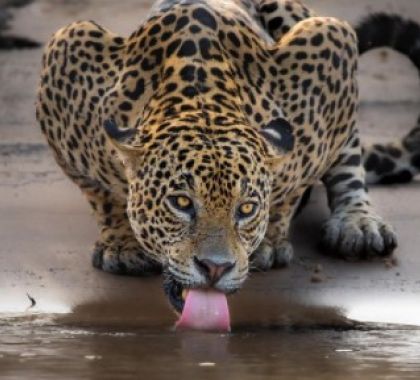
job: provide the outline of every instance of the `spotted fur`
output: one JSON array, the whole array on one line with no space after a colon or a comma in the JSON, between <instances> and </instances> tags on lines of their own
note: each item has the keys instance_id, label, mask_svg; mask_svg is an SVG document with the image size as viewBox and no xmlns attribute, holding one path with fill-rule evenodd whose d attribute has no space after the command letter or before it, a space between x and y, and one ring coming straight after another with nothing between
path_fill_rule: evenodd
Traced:
<instances>
[{"instance_id":1,"label":"spotted fur","mask_svg":"<svg viewBox=\"0 0 420 380\"><path fill-rule=\"evenodd\" d=\"M228 293L239 288L253 265L264 269L289 263L293 253L288 237L290 221L306 189L322 179L326 186L332 213L324 228L323 242L328 249L343 257L389 254L397 245L393 230L374 211L366 191L358 129L355 124L357 105L357 43L354 30L345 22L329 17L318 17L297 1L233 0L220 2L215 0L187 1L164 0L158 2L145 22L129 38L122 38L92 22L76 22L58 31L47 46L44 58L41 84L38 92L37 117L58 162L64 171L82 190L90 202L98 221L100 232L94 255L94 265L108 272L141 274L157 271L162 264L172 281L184 288L212 286ZM229 270L216 282L209 282L200 261L209 257L219 265L229 263ZM180 194L191 199L192 206L182 211L174 208L172 199ZM245 219L239 210L244 201L255 204L255 212Z\"/></svg>"}]
</instances>

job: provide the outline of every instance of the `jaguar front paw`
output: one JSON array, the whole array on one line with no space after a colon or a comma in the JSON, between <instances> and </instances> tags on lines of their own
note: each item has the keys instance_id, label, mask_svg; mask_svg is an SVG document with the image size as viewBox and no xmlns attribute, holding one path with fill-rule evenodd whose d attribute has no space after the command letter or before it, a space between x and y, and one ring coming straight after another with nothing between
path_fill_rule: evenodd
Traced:
<instances>
[{"instance_id":1,"label":"jaguar front paw","mask_svg":"<svg viewBox=\"0 0 420 380\"><path fill-rule=\"evenodd\" d=\"M269 240L265 239L251 256L251 270L256 271L265 271L269 270L273 268L279 268L288 266L291 262L293 258L293 248L291 244L288 240L283 240L275 244L271 243Z\"/></svg>"},{"instance_id":2,"label":"jaguar front paw","mask_svg":"<svg viewBox=\"0 0 420 380\"><path fill-rule=\"evenodd\" d=\"M95 268L114 274L138 276L148 276L160 274L162 271L162 266L158 263L146 257L144 253L137 249L124 249L123 247L114 245L106 245L98 241L95 245L92 256L92 263Z\"/></svg>"},{"instance_id":3,"label":"jaguar front paw","mask_svg":"<svg viewBox=\"0 0 420 380\"><path fill-rule=\"evenodd\" d=\"M397 239L394 231L392 227L375 214L360 211L351 213L339 213L331 217L324 225L322 232L321 246L328 251L328 253L348 259L354 259L365 258L375 256L386 256L391 254L397 246Z\"/></svg>"}]
</instances>

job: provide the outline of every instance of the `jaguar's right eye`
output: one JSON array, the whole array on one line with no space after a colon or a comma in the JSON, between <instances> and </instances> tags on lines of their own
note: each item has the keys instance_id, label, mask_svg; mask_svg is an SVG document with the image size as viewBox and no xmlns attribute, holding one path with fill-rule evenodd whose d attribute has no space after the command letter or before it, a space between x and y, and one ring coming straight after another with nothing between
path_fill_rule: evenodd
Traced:
<instances>
[{"instance_id":1,"label":"jaguar's right eye","mask_svg":"<svg viewBox=\"0 0 420 380\"><path fill-rule=\"evenodd\" d=\"M169 198L174 207L178 208L180 210L187 210L192 207L192 203L193 204L191 199L185 196L173 196Z\"/></svg>"},{"instance_id":2,"label":"jaguar's right eye","mask_svg":"<svg viewBox=\"0 0 420 380\"><path fill-rule=\"evenodd\" d=\"M194 203L190 197L183 195L172 195L167 197L168 202L170 207L176 211L181 212L190 216L191 217L195 214L195 210Z\"/></svg>"}]
</instances>

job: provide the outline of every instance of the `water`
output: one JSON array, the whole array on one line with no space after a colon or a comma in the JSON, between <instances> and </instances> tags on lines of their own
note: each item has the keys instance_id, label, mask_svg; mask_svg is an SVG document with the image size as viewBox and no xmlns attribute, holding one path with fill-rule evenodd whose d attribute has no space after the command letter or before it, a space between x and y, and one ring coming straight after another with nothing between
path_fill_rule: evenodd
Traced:
<instances>
[{"instance_id":1,"label":"water","mask_svg":"<svg viewBox=\"0 0 420 380\"><path fill-rule=\"evenodd\" d=\"M0 379L92 379L205 379L292 379L296 380L363 379L369 380L420 379L420 330L361 330L263 329L253 330L244 328L232 334L177 333L167 329L134 329L126 330L85 328L57 325L47 320L37 318L33 320L7 319L0 323Z\"/></svg>"}]
</instances>

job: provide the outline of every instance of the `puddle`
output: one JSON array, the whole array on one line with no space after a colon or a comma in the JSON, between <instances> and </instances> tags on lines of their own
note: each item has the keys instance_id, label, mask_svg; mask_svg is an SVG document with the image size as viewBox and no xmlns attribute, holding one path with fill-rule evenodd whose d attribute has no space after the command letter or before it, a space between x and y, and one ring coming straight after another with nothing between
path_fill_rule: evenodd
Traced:
<instances>
[{"instance_id":1,"label":"puddle","mask_svg":"<svg viewBox=\"0 0 420 380\"><path fill-rule=\"evenodd\" d=\"M298 329L265 329L251 330L244 328L232 334L175 333L167 329L140 329L118 330L103 328L79 328L56 325L45 316L41 319L3 319L0 325L2 333L0 337L0 379L76 379L88 378L95 379L164 378L173 379L179 377L191 379L267 379L322 380L337 379L338 373L340 380L355 379L418 379L420 374L420 330L378 330L368 331L350 330L346 331Z\"/></svg>"}]
</instances>

